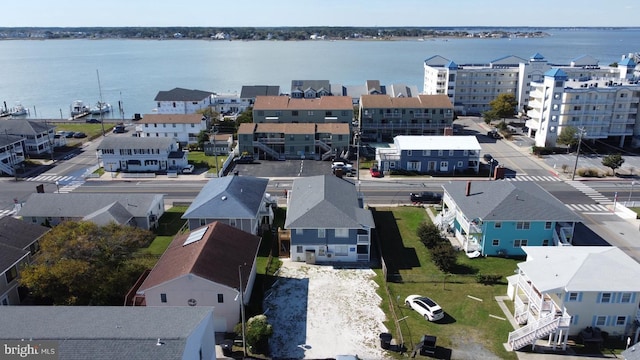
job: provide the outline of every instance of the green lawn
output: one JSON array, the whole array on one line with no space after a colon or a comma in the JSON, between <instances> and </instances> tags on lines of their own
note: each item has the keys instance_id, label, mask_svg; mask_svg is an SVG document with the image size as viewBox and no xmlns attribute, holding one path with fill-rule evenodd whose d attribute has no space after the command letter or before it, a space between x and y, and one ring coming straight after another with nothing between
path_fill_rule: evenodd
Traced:
<instances>
[{"instance_id":1,"label":"green lawn","mask_svg":"<svg viewBox=\"0 0 640 360\"><path fill-rule=\"evenodd\" d=\"M56 131L64 131L83 132L90 138L96 137L102 135L102 124L84 123L66 123L64 124L56 124ZM114 126L114 124L104 123L104 127L105 133L109 133ZM75 140L77 139L67 139L70 140ZM83 139L78 139L79 140Z\"/></svg>"},{"instance_id":2,"label":"green lawn","mask_svg":"<svg viewBox=\"0 0 640 360\"><path fill-rule=\"evenodd\" d=\"M394 281L387 283L390 295L385 294L382 271L377 268L377 281L380 286L379 293L383 300L382 308L387 315L386 325L395 338L399 339L391 311L391 305L398 319L403 319L399 323L405 345L410 348L417 343L423 334L438 335L438 345L447 348L453 348L465 343L481 344L484 348L503 359L516 359L515 353L507 352L502 344L506 342L508 333L513 330L508 321L492 318L489 314L505 318L503 313L494 299L496 295L506 295L506 277L513 274L517 261L512 259L492 258L469 259L461 252L458 258L458 265L453 274L443 274L431 261L429 252L419 240L415 233L418 224L424 221L430 221L423 208L419 207L374 208L374 216L383 254L387 263L388 271ZM445 319L437 323L428 322L404 305L404 298L411 294L418 294L431 297L442 306L446 314ZM477 273L503 275L502 283L497 285L481 285L474 280Z\"/></svg>"},{"instance_id":3,"label":"green lawn","mask_svg":"<svg viewBox=\"0 0 640 360\"><path fill-rule=\"evenodd\" d=\"M157 235L150 245L142 251L149 254L158 256L162 255L174 237L186 223L186 221L180 218L188 208L184 206L174 206L166 211L160 218L158 228L153 232Z\"/></svg>"},{"instance_id":4,"label":"green lawn","mask_svg":"<svg viewBox=\"0 0 640 360\"><path fill-rule=\"evenodd\" d=\"M216 163L216 156L211 156L205 155L203 151L190 151L188 154L188 162L193 165L197 167L208 167L210 172L216 172L217 169L221 169L223 164L229 156L221 155L217 156L217 166Z\"/></svg>"}]
</instances>

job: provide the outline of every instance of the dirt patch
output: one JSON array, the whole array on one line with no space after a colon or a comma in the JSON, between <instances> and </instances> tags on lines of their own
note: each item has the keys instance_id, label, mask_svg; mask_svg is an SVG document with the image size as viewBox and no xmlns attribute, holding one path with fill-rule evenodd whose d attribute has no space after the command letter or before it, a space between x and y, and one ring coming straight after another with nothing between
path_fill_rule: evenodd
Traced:
<instances>
[{"instance_id":1,"label":"dirt patch","mask_svg":"<svg viewBox=\"0 0 640 360\"><path fill-rule=\"evenodd\" d=\"M375 273L370 269L341 269L330 266L310 265L285 260L278 275L280 278L265 297L264 309L275 331L270 342L273 359L310 359L331 358L343 354L356 354L363 359L385 359L387 353L380 348L379 334L388 331L383 323L386 317L380 308L381 298L376 294L377 285L373 280Z\"/></svg>"}]
</instances>

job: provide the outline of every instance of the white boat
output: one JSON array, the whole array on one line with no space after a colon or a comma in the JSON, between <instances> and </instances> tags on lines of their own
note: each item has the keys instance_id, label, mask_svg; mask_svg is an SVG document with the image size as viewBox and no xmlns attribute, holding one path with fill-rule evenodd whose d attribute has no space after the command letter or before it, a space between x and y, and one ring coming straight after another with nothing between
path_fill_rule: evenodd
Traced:
<instances>
[{"instance_id":1,"label":"white boat","mask_svg":"<svg viewBox=\"0 0 640 360\"><path fill-rule=\"evenodd\" d=\"M82 100L77 100L72 103L71 108L71 116L75 116L84 114L88 114L90 111L90 107L89 105L85 105Z\"/></svg>"},{"instance_id":2,"label":"white boat","mask_svg":"<svg viewBox=\"0 0 640 360\"><path fill-rule=\"evenodd\" d=\"M9 112L11 116L21 116L26 115L29 113L28 109L18 102L13 108L9 109Z\"/></svg>"},{"instance_id":3,"label":"white boat","mask_svg":"<svg viewBox=\"0 0 640 360\"><path fill-rule=\"evenodd\" d=\"M111 105L107 103L98 102L95 106L90 109L90 113L94 115L97 115L107 113L111 111Z\"/></svg>"}]
</instances>

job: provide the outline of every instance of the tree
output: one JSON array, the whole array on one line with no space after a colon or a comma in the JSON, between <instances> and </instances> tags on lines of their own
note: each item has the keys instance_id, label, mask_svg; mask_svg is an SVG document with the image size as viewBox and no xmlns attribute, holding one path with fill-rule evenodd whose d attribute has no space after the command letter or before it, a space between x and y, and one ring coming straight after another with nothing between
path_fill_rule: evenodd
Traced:
<instances>
[{"instance_id":1,"label":"tree","mask_svg":"<svg viewBox=\"0 0 640 360\"><path fill-rule=\"evenodd\" d=\"M209 133L205 130L201 130L199 133L197 138L198 148L203 150L204 148L204 144L209 141Z\"/></svg>"},{"instance_id":2,"label":"tree","mask_svg":"<svg viewBox=\"0 0 640 360\"><path fill-rule=\"evenodd\" d=\"M236 119L236 123L238 124L245 123L252 123L253 121L253 115L252 108L250 107L240 114L238 116Z\"/></svg>"},{"instance_id":3,"label":"tree","mask_svg":"<svg viewBox=\"0 0 640 360\"><path fill-rule=\"evenodd\" d=\"M515 95L508 93L501 93L493 100L489 104L491 108L490 112L494 114L497 118L501 118L503 123L505 122L505 118L514 116L516 110L517 102Z\"/></svg>"},{"instance_id":4,"label":"tree","mask_svg":"<svg viewBox=\"0 0 640 360\"><path fill-rule=\"evenodd\" d=\"M453 247L450 242L441 242L432 249L431 252L432 260L439 269L444 272L449 272L456 266L457 262L457 256L456 251Z\"/></svg>"},{"instance_id":5,"label":"tree","mask_svg":"<svg viewBox=\"0 0 640 360\"><path fill-rule=\"evenodd\" d=\"M445 240L442 236L440 230L435 224L423 222L417 227L416 232L420 240L427 248L432 249L437 245Z\"/></svg>"},{"instance_id":6,"label":"tree","mask_svg":"<svg viewBox=\"0 0 640 360\"><path fill-rule=\"evenodd\" d=\"M155 260L134 255L139 248L148 245L153 238L153 234L146 230L113 223L102 227L90 222L67 221L55 227L41 238L41 251L32 264L25 267L21 273L21 285L26 286L35 296L51 300L54 305L121 305L127 290L142 272L153 265Z\"/></svg>"},{"instance_id":7,"label":"tree","mask_svg":"<svg viewBox=\"0 0 640 360\"><path fill-rule=\"evenodd\" d=\"M495 112L491 110L488 110L484 112L483 113L484 122L488 125L493 121L498 120L499 118Z\"/></svg>"},{"instance_id":8,"label":"tree","mask_svg":"<svg viewBox=\"0 0 640 360\"><path fill-rule=\"evenodd\" d=\"M251 348L251 352L256 353L266 353L268 349L268 341L273 333L273 329L271 324L269 324L266 316L261 314L250 318L247 320L245 328L245 338L247 345ZM234 327L234 331L240 336L242 336L242 324L240 323Z\"/></svg>"},{"instance_id":9,"label":"tree","mask_svg":"<svg viewBox=\"0 0 640 360\"><path fill-rule=\"evenodd\" d=\"M578 129L572 126L566 126L568 127L563 127L556 141L559 144L563 145L567 145L567 152L572 147L577 145L579 140L577 136L578 134Z\"/></svg>"},{"instance_id":10,"label":"tree","mask_svg":"<svg viewBox=\"0 0 640 360\"><path fill-rule=\"evenodd\" d=\"M621 167L621 166L625 161L620 154L610 154L603 158L602 162L602 166L603 165L612 169L613 174L615 175L615 170Z\"/></svg>"}]
</instances>

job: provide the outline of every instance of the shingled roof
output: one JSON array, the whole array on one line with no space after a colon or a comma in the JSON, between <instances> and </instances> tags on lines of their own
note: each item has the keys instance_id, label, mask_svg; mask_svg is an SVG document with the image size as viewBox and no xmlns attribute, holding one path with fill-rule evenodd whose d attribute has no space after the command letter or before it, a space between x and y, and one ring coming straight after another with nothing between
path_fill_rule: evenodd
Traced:
<instances>
[{"instance_id":1,"label":"shingled roof","mask_svg":"<svg viewBox=\"0 0 640 360\"><path fill-rule=\"evenodd\" d=\"M214 94L210 92L198 90L192 90L181 88L175 88L168 91L159 91L154 100L155 101L200 101Z\"/></svg>"}]
</instances>

